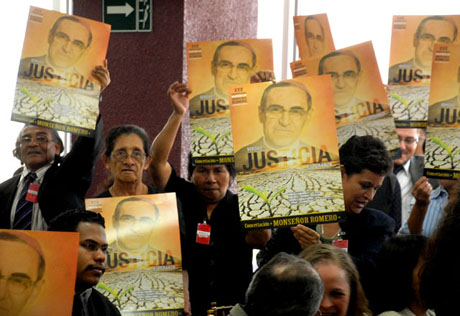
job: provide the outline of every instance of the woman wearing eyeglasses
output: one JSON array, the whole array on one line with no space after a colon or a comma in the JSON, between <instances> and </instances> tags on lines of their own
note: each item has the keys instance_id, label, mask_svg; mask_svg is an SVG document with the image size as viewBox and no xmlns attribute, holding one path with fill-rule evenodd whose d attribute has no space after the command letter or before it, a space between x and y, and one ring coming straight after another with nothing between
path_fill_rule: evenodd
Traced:
<instances>
[{"instance_id":1,"label":"woman wearing eyeglasses","mask_svg":"<svg viewBox=\"0 0 460 316\"><path fill-rule=\"evenodd\" d=\"M135 125L121 125L110 130L105 140L105 150L102 155L102 159L107 170L110 172L113 182L106 191L101 193L96 197L106 197L119 196L138 195L158 193L162 192L142 182L143 171L148 169L151 161L151 157L148 153L149 145L149 139L148 135L144 129Z\"/></svg>"},{"instance_id":2,"label":"woman wearing eyeglasses","mask_svg":"<svg viewBox=\"0 0 460 316\"><path fill-rule=\"evenodd\" d=\"M152 159L149 153L149 139L148 135L144 129L135 125L121 125L111 129L105 139L105 150L102 155L102 159L107 170L109 169L113 182L106 191L101 192L97 197L111 197L122 196L143 195L165 192L143 183L143 172L148 169ZM178 215L181 234L181 244L185 245L185 231L181 209L178 201ZM187 282L188 276L186 271L184 255L184 250L182 250L182 261L184 278L184 282ZM185 314L188 315L189 311L188 299L186 299ZM188 297L188 291L184 294Z\"/></svg>"}]
</instances>

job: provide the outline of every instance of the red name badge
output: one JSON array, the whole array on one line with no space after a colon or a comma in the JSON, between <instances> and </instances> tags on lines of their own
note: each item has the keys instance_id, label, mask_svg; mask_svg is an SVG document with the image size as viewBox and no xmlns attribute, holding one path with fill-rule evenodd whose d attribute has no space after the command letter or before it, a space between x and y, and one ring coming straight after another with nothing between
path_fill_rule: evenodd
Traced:
<instances>
[{"instance_id":1,"label":"red name badge","mask_svg":"<svg viewBox=\"0 0 460 316\"><path fill-rule=\"evenodd\" d=\"M208 245L210 244L210 236L211 226L207 224L199 223L198 226L197 231L196 242L201 244Z\"/></svg>"},{"instance_id":2,"label":"red name badge","mask_svg":"<svg viewBox=\"0 0 460 316\"><path fill-rule=\"evenodd\" d=\"M334 240L331 244L335 246L343 249L347 252L348 250L348 240Z\"/></svg>"},{"instance_id":3,"label":"red name badge","mask_svg":"<svg viewBox=\"0 0 460 316\"><path fill-rule=\"evenodd\" d=\"M31 183L29 186L27 194L25 199L30 202L37 203L38 201L38 193L40 185L41 184L35 183Z\"/></svg>"}]
</instances>

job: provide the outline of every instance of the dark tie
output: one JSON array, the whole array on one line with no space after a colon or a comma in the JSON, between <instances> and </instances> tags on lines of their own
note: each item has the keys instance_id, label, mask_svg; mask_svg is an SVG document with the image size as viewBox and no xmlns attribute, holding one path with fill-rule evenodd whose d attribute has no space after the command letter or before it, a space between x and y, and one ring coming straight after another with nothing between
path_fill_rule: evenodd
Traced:
<instances>
[{"instance_id":1,"label":"dark tie","mask_svg":"<svg viewBox=\"0 0 460 316\"><path fill-rule=\"evenodd\" d=\"M394 175L397 175L399 172L400 171L404 169L403 165L395 165L393 171Z\"/></svg>"},{"instance_id":2,"label":"dark tie","mask_svg":"<svg viewBox=\"0 0 460 316\"><path fill-rule=\"evenodd\" d=\"M26 198L30 184L34 182L37 178L37 175L34 173L29 173L25 178L24 185L18 200L12 229L16 229L29 230L31 229L32 218L33 202L27 201Z\"/></svg>"}]
</instances>

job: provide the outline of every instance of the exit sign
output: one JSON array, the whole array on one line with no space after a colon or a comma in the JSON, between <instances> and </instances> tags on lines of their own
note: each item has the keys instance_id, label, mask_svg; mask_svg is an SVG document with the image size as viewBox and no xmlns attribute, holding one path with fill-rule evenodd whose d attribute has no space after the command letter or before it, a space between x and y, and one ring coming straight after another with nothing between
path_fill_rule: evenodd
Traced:
<instances>
[{"instance_id":1,"label":"exit sign","mask_svg":"<svg viewBox=\"0 0 460 316\"><path fill-rule=\"evenodd\" d=\"M111 32L152 32L152 0L103 0L103 22L111 25Z\"/></svg>"}]
</instances>

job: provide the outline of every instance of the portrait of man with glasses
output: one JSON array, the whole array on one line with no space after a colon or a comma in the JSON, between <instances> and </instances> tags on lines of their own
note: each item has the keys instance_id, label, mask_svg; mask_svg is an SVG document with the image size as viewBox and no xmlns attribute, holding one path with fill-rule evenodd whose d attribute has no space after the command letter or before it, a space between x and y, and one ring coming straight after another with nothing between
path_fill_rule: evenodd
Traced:
<instances>
[{"instance_id":1,"label":"portrait of man with glasses","mask_svg":"<svg viewBox=\"0 0 460 316\"><path fill-rule=\"evenodd\" d=\"M453 43L457 38L458 32L457 25L452 21L446 17L442 16L429 16L421 20L417 28L412 41L414 49L414 53L413 57L406 61L391 66L389 70L388 84L396 84L407 83L425 78L430 75L433 55L433 51L434 43Z\"/></svg>"},{"instance_id":2,"label":"portrait of man with glasses","mask_svg":"<svg viewBox=\"0 0 460 316\"><path fill-rule=\"evenodd\" d=\"M63 71L71 73L79 73L76 66L84 54L90 46L92 41L92 33L89 25L83 21L73 16L61 16L55 22L49 32L47 40L48 42L48 49L47 54L36 57L23 58L20 63L19 76L25 78L36 77L41 77L44 69L40 67L45 65L45 75L53 75Z\"/></svg>"},{"instance_id":3,"label":"portrait of man with glasses","mask_svg":"<svg viewBox=\"0 0 460 316\"><path fill-rule=\"evenodd\" d=\"M251 76L254 74L257 58L255 52L249 44L237 41L229 41L221 44L215 50L211 63L211 72L214 79L214 86L207 91L193 97L190 101L190 112L191 116L204 116L224 111L228 109L229 100L228 91L230 86L250 83Z\"/></svg>"},{"instance_id":4,"label":"portrait of man with glasses","mask_svg":"<svg viewBox=\"0 0 460 316\"><path fill-rule=\"evenodd\" d=\"M359 83L359 79L361 71L361 64L358 58L350 52L346 51L335 51L321 58L318 68L318 75L328 74L331 75L334 99L336 119L337 123L359 118L359 113L357 110L357 106L365 101L358 99L355 94Z\"/></svg>"},{"instance_id":5,"label":"portrait of man with glasses","mask_svg":"<svg viewBox=\"0 0 460 316\"><path fill-rule=\"evenodd\" d=\"M45 270L45 259L40 244L34 238L19 232L12 232L1 231L0 237L0 315L5 316L16 316L21 314L34 300L40 292L43 284L43 277Z\"/></svg>"},{"instance_id":6,"label":"portrait of man with glasses","mask_svg":"<svg viewBox=\"0 0 460 316\"><path fill-rule=\"evenodd\" d=\"M268 164L291 159L295 159L295 157L288 157L292 152L286 149L296 148L307 152L312 161L319 162L330 161L331 156L328 153L309 145L302 141L302 131L308 119L312 106L312 98L308 90L303 84L293 81L282 81L271 85L266 88L263 93L258 110L259 121L262 125L263 135L259 140L242 148L235 154L235 158L237 171L248 171L252 169L261 169ZM326 159L323 161L318 161L322 158ZM257 157L253 154L257 152Z\"/></svg>"},{"instance_id":7,"label":"portrait of man with glasses","mask_svg":"<svg viewBox=\"0 0 460 316\"><path fill-rule=\"evenodd\" d=\"M113 224L116 234L116 241L110 245L111 250L116 251L121 251L130 252L134 251L138 252L151 249L149 243L157 221L159 216L159 210L157 205L152 200L139 197L132 197L121 200L116 207L113 216Z\"/></svg>"},{"instance_id":8,"label":"portrait of man with glasses","mask_svg":"<svg viewBox=\"0 0 460 316\"><path fill-rule=\"evenodd\" d=\"M428 124L441 125L448 125L450 124L457 125L460 119L460 67L459 65L457 73L458 94L449 99L440 101L433 104L428 107ZM448 83L452 82L453 84L453 80Z\"/></svg>"},{"instance_id":9,"label":"portrait of man with glasses","mask_svg":"<svg viewBox=\"0 0 460 316\"><path fill-rule=\"evenodd\" d=\"M304 27L305 31L305 36L308 49L310 57L318 56L324 53L325 37L324 30L322 25L320 21L314 16L306 16Z\"/></svg>"}]
</instances>

